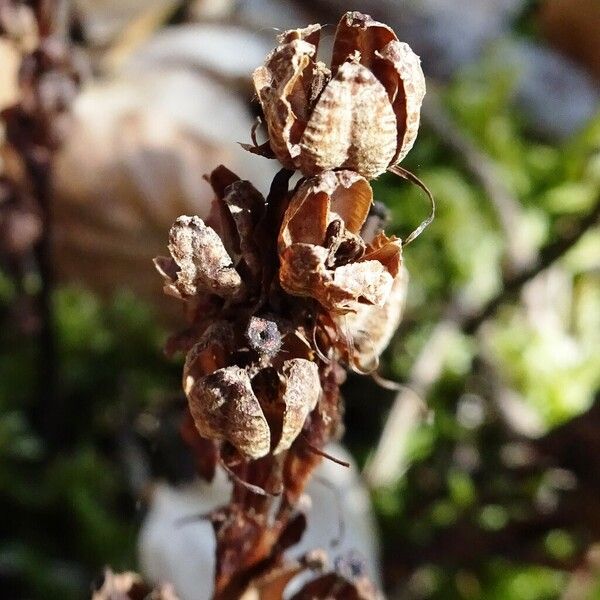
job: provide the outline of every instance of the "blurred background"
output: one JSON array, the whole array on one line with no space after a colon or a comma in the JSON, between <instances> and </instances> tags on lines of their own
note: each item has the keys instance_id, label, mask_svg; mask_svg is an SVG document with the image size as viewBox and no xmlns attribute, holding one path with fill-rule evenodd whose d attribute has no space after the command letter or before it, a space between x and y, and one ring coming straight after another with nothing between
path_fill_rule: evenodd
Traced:
<instances>
[{"instance_id":1,"label":"blurred background","mask_svg":"<svg viewBox=\"0 0 600 600\"><path fill-rule=\"evenodd\" d=\"M197 514L228 497L225 482L215 491L193 482L194 465L178 433L184 401L180 389L181 361L163 356L165 338L185 324L174 300L164 298L150 258L165 253L169 226L179 214L206 215L212 194L202 177L221 162L265 192L277 168L274 162L245 153L236 142L248 142L257 111L248 77L273 46L278 31L320 21L330 40L342 12L359 9L386 23L421 56L428 86L419 138L403 165L419 176L437 196L437 220L404 252L410 279L405 319L382 360L381 375L408 386L395 394L366 377L351 376L344 390L347 404L345 445L358 466L346 476L327 465L321 475L329 487L314 490L313 512L342 521L342 547L360 551L390 599L580 600L600 598L600 73L600 2L596 0L356 0L352 5L336 0L73 0L64 18L81 84L73 96L68 127L52 156L51 221L7 185L11 153L0 152L0 594L1 598L86 598L92 581L108 563L116 570L141 570L148 578L186 579L177 573L176 547L211 555L210 530L172 527L174 515ZM375 182L375 195L391 210L388 230L405 237L427 214L426 203L405 181L386 175ZM20 100L17 71L30 41L0 34L0 111ZM190 588L207 586L208 566ZM347 488L359 499L345 507ZM197 589L181 599L203 598Z\"/></svg>"}]
</instances>

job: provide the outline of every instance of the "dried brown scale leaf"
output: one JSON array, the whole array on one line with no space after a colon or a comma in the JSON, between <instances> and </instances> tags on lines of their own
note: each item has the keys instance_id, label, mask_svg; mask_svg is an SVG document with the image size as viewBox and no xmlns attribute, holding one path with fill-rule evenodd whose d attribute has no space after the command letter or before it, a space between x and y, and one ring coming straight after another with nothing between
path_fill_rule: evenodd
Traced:
<instances>
[{"instance_id":1,"label":"dried brown scale leaf","mask_svg":"<svg viewBox=\"0 0 600 600\"><path fill-rule=\"evenodd\" d=\"M211 228L205 225L199 217L182 216L177 219L170 232L169 250L179 269L175 280L167 272L167 281L166 290L174 294L185 298L204 292L210 292L223 297L231 296L242 291L242 282L240 276L234 268L230 257L217 233Z\"/></svg>"},{"instance_id":2,"label":"dried brown scale leaf","mask_svg":"<svg viewBox=\"0 0 600 600\"><path fill-rule=\"evenodd\" d=\"M282 429L281 436L272 454L277 454L288 449L301 432L307 417L314 409L321 394L321 390L317 364L304 359L293 359L284 362L282 372L285 383L285 389L281 401L284 406Z\"/></svg>"},{"instance_id":3,"label":"dried brown scale leaf","mask_svg":"<svg viewBox=\"0 0 600 600\"><path fill-rule=\"evenodd\" d=\"M186 389L191 414L199 432L205 438L227 440L243 455L251 459L257 459L269 453L270 447L270 430L263 412L252 388L250 377L245 369L235 366L229 366L193 381Z\"/></svg>"}]
</instances>

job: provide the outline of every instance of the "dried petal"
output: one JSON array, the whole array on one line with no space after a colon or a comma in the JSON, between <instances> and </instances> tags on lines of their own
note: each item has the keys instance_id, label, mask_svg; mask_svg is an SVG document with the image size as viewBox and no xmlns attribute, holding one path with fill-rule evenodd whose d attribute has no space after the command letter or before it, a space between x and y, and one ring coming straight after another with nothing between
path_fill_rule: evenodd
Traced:
<instances>
[{"instance_id":1,"label":"dried petal","mask_svg":"<svg viewBox=\"0 0 600 600\"><path fill-rule=\"evenodd\" d=\"M321 389L317 365L313 362L303 359L292 359L284 362L282 370L285 381L285 390L282 397L282 401L285 406L284 411L281 437L272 454L277 454L288 449L299 434L309 413L314 409L321 394Z\"/></svg>"},{"instance_id":2,"label":"dried petal","mask_svg":"<svg viewBox=\"0 0 600 600\"><path fill-rule=\"evenodd\" d=\"M170 231L169 250L175 262L179 268L175 279L171 280L167 287L175 290L183 297L189 297L201 293L210 292L223 297L230 296L240 291L242 284L240 276L234 268L230 257L225 249L222 241L213 229L205 225L199 217L182 216L176 220ZM162 274L171 279L170 273L166 271Z\"/></svg>"},{"instance_id":3,"label":"dried petal","mask_svg":"<svg viewBox=\"0 0 600 600\"><path fill-rule=\"evenodd\" d=\"M263 197L250 182L241 180L232 184L227 188L223 200L233 221L237 234L237 244L239 248L239 253L255 278L257 278L260 271L260 255L259 250L254 240L254 233L256 226L265 211L265 202Z\"/></svg>"},{"instance_id":4,"label":"dried petal","mask_svg":"<svg viewBox=\"0 0 600 600\"><path fill-rule=\"evenodd\" d=\"M400 322L405 304L408 280L408 272L403 267L394 280L391 292L383 306L359 305L354 312L336 318L351 340L354 352L352 361L361 368L366 370L376 365L379 357L388 345Z\"/></svg>"},{"instance_id":5,"label":"dried petal","mask_svg":"<svg viewBox=\"0 0 600 600\"><path fill-rule=\"evenodd\" d=\"M313 74L316 64L313 58L316 53L320 26L310 26L306 29L287 32L280 38L281 44L267 58L265 65L255 70L253 74L253 82L264 113L269 133L271 148L282 164L289 169L295 169L294 157L298 155L299 150L297 144L308 118L307 113L310 103Z\"/></svg>"},{"instance_id":6,"label":"dried petal","mask_svg":"<svg viewBox=\"0 0 600 600\"><path fill-rule=\"evenodd\" d=\"M270 449L270 432L268 424L252 388L250 378L246 370L236 366L232 366L220 369L205 377L198 379L187 393L190 410L197 428L201 435L210 439L223 439L228 441L243 455L254 460L266 455Z\"/></svg>"},{"instance_id":7,"label":"dried petal","mask_svg":"<svg viewBox=\"0 0 600 600\"><path fill-rule=\"evenodd\" d=\"M353 170L368 178L373 178L385 171L395 153L396 145L396 119L385 88L368 69L356 62L347 62L340 66L335 76L327 85L316 105L300 141L301 152L299 165L303 173L308 175L340 167Z\"/></svg>"},{"instance_id":8,"label":"dried petal","mask_svg":"<svg viewBox=\"0 0 600 600\"><path fill-rule=\"evenodd\" d=\"M183 370L183 390L188 395L197 381L203 377L226 365L229 357L235 346L233 327L227 321L219 321L212 324L205 330L200 339L187 354Z\"/></svg>"},{"instance_id":9,"label":"dried petal","mask_svg":"<svg viewBox=\"0 0 600 600\"><path fill-rule=\"evenodd\" d=\"M281 263L279 274L280 283L284 290L293 295L314 297L320 300L322 293L323 280L331 280L325 265L329 250L320 246L310 244L298 243L285 248L280 257Z\"/></svg>"},{"instance_id":10,"label":"dried petal","mask_svg":"<svg viewBox=\"0 0 600 600\"><path fill-rule=\"evenodd\" d=\"M419 57L414 53L408 44L397 41L391 41L378 55L384 61L393 67L397 75L397 80L394 84L394 91L388 90L397 122L397 135L398 139L396 152L392 160L392 164L398 164L407 154L413 146L417 136L420 122L420 110L426 91L426 84Z\"/></svg>"},{"instance_id":11,"label":"dried petal","mask_svg":"<svg viewBox=\"0 0 600 600\"><path fill-rule=\"evenodd\" d=\"M396 277L399 271L402 261L402 243L400 239L394 236L388 238L383 232L379 232L373 240L367 247L362 260L376 260L384 265L392 277Z\"/></svg>"},{"instance_id":12,"label":"dried petal","mask_svg":"<svg viewBox=\"0 0 600 600\"><path fill-rule=\"evenodd\" d=\"M353 308L352 303L356 301L360 301L382 306L389 295L393 281L393 277L379 261L370 260L353 263L339 267L334 271L333 282L326 285L327 292L329 301L344 307Z\"/></svg>"},{"instance_id":13,"label":"dried petal","mask_svg":"<svg viewBox=\"0 0 600 600\"><path fill-rule=\"evenodd\" d=\"M320 245L324 244L328 226L332 221L341 219L346 229L353 233L358 233L366 219L373 200L372 190L366 179L351 171L336 171L323 173L302 183L292 198L284 216L279 238L279 252L293 243L308 243Z\"/></svg>"},{"instance_id":14,"label":"dried petal","mask_svg":"<svg viewBox=\"0 0 600 600\"><path fill-rule=\"evenodd\" d=\"M351 57L358 53L361 64L370 69L376 52L381 50L390 42L398 38L390 27L374 20L369 16L356 11L351 11L343 15L338 24L335 36L332 60L332 68L334 72Z\"/></svg>"},{"instance_id":15,"label":"dried petal","mask_svg":"<svg viewBox=\"0 0 600 600\"><path fill-rule=\"evenodd\" d=\"M280 283L287 292L294 295L315 297L325 308L341 311L353 310L355 302L383 305L391 289L393 278L381 262L374 260L355 262L330 270L325 267L328 253L325 248L308 244L294 244L284 250L281 256Z\"/></svg>"}]
</instances>

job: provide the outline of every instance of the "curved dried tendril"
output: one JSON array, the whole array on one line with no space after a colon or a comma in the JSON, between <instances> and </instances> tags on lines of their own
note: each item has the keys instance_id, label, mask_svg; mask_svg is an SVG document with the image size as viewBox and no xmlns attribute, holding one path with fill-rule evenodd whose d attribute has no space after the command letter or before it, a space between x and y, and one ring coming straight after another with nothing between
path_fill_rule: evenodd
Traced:
<instances>
[{"instance_id":1,"label":"curved dried tendril","mask_svg":"<svg viewBox=\"0 0 600 600\"><path fill-rule=\"evenodd\" d=\"M423 190L430 200L431 206L431 211L429 216L413 231L409 235L403 242L403 246L406 246L416 239L433 221L435 217L435 199L432 193L426 185L415 175L406 169L397 165L395 165L389 168L389 171L398 176L399 176L416 185Z\"/></svg>"}]
</instances>

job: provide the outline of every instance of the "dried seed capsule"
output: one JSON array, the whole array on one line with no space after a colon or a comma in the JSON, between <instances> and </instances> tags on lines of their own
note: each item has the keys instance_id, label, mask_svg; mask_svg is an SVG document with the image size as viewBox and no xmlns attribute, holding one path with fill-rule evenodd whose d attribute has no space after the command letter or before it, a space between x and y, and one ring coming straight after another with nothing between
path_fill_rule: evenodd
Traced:
<instances>
[{"instance_id":1,"label":"dried seed capsule","mask_svg":"<svg viewBox=\"0 0 600 600\"><path fill-rule=\"evenodd\" d=\"M180 298L184 298L208 292L225 297L234 295L242 289L242 282L240 276L234 268L230 257L217 233L197 216L181 216L175 222L170 231L169 250L173 260L162 257L155 260L155 266L166 281L165 292Z\"/></svg>"},{"instance_id":2,"label":"dried seed capsule","mask_svg":"<svg viewBox=\"0 0 600 600\"><path fill-rule=\"evenodd\" d=\"M254 85L265 115L272 152L287 169L300 169L304 175L314 175L327 170L342 168L353 170L368 178L374 178L401 161L413 145L419 127L420 109L425 92L425 82L419 59L406 43L401 43L389 27L357 12L349 12L342 17L335 35L331 71L315 59L318 50L320 26L316 25L284 33L279 39L280 44L267 58L265 65L257 69L253 75ZM251 150L261 154L261 146Z\"/></svg>"},{"instance_id":3,"label":"dried seed capsule","mask_svg":"<svg viewBox=\"0 0 600 600\"><path fill-rule=\"evenodd\" d=\"M313 362L303 359L291 359L283 363L282 372L285 383L285 388L281 400L284 406L281 436L272 454L277 454L289 448L302 430L307 417L315 407L321 394L321 388L317 365Z\"/></svg>"},{"instance_id":4,"label":"dried seed capsule","mask_svg":"<svg viewBox=\"0 0 600 600\"><path fill-rule=\"evenodd\" d=\"M262 356L273 357L278 353L281 348L283 337L276 320L254 316L249 320L245 335L251 348L257 352Z\"/></svg>"},{"instance_id":5,"label":"dried seed capsule","mask_svg":"<svg viewBox=\"0 0 600 600\"><path fill-rule=\"evenodd\" d=\"M293 196L284 215L278 241L280 252L293 243L305 243L324 245L328 228L333 221L342 221L345 230L357 235L367 217L373 201L373 195L371 187L366 179L351 171L326 172L303 182Z\"/></svg>"},{"instance_id":6,"label":"dried seed capsule","mask_svg":"<svg viewBox=\"0 0 600 600\"><path fill-rule=\"evenodd\" d=\"M353 310L356 303L384 305L401 262L401 240L380 234L367 246L358 234L368 215L372 200L372 189L364 178L351 171L327 172L305 181L292 197L283 219L278 242L280 261L279 279L282 286L289 294L316 298L326 308L340 312Z\"/></svg>"},{"instance_id":7,"label":"dried seed capsule","mask_svg":"<svg viewBox=\"0 0 600 600\"><path fill-rule=\"evenodd\" d=\"M257 459L267 454L270 449L270 428L251 385L250 377L245 369L235 366L223 368L197 380L186 390L191 414L199 433L205 438L227 440L243 455L251 459Z\"/></svg>"}]
</instances>

